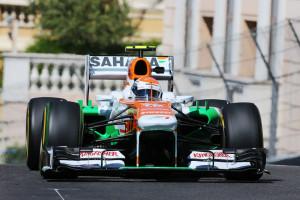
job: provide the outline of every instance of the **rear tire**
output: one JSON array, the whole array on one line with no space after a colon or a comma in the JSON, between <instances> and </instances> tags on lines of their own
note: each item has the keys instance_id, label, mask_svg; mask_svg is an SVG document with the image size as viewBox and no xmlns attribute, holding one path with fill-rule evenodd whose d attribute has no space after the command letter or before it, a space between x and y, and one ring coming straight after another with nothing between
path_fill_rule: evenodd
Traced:
<instances>
[{"instance_id":1,"label":"rear tire","mask_svg":"<svg viewBox=\"0 0 300 200\"><path fill-rule=\"evenodd\" d=\"M42 131L42 126L43 112L44 108L48 103L53 102L58 102L65 101L64 99L58 98L44 97L40 97L42 98L32 98L29 102L27 107L26 122L26 141L27 161L27 165L29 169L34 170L38 170L39 162L40 143L41 139Z\"/></svg>"},{"instance_id":2,"label":"rear tire","mask_svg":"<svg viewBox=\"0 0 300 200\"><path fill-rule=\"evenodd\" d=\"M40 151L41 149L40 170L41 174L45 179L52 178L63 177L68 176L65 178L70 178L68 172L67 174L54 172L48 173L43 172L42 169L46 162L44 156L47 148L58 146L66 146L72 148L79 148L82 144L82 128L83 126L80 107L77 103L69 102L55 102L48 104L46 108L45 108L43 120L44 124L42 140L41 146Z\"/></svg>"},{"instance_id":3,"label":"rear tire","mask_svg":"<svg viewBox=\"0 0 300 200\"><path fill-rule=\"evenodd\" d=\"M250 103L233 103L225 106L223 110L224 128L223 147L227 148L242 149L259 148L263 148L263 135L262 130L261 119L260 114L258 108L254 104ZM250 180L252 181L260 179L262 175L262 172L258 173L255 171L247 171L243 172L234 172L226 173L225 176L228 180ZM265 156L258 167L261 169L264 169L266 160Z\"/></svg>"}]
</instances>

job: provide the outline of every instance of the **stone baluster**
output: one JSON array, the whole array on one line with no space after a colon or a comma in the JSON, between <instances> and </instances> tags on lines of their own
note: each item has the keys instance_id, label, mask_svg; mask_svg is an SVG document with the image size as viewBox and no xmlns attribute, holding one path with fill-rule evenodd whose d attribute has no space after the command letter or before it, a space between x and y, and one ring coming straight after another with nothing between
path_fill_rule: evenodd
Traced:
<instances>
[{"instance_id":1,"label":"stone baluster","mask_svg":"<svg viewBox=\"0 0 300 200\"><path fill-rule=\"evenodd\" d=\"M19 15L19 24L20 26L24 26L25 24L25 15L22 11Z\"/></svg>"},{"instance_id":2,"label":"stone baluster","mask_svg":"<svg viewBox=\"0 0 300 200\"><path fill-rule=\"evenodd\" d=\"M30 75L30 84L31 82L30 90L33 92L35 92L39 90L38 85L40 79L38 69L38 63L34 63L33 62L32 67Z\"/></svg>"},{"instance_id":3,"label":"stone baluster","mask_svg":"<svg viewBox=\"0 0 300 200\"><path fill-rule=\"evenodd\" d=\"M53 64L53 68L52 73L50 79L52 87L51 88L51 92L53 92L54 93L59 91L59 84L61 79L59 73L59 65L57 64Z\"/></svg>"},{"instance_id":4,"label":"stone baluster","mask_svg":"<svg viewBox=\"0 0 300 200\"><path fill-rule=\"evenodd\" d=\"M106 84L105 86L106 82L105 80L99 80L98 83L98 89L97 94L104 94L105 92Z\"/></svg>"},{"instance_id":5,"label":"stone baluster","mask_svg":"<svg viewBox=\"0 0 300 200\"><path fill-rule=\"evenodd\" d=\"M99 80L99 94L103 94L105 89L105 81L103 80Z\"/></svg>"},{"instance_id":6,"label":"stone baluster","mask_svg":"<svg viewBox=\"0 0 300 200\"><path fill-rule=\"evenodd\" d=\"M101 83L99 83L100 85L99 89L100 87L99 94L104 94L107 86L106 83L107 80L102 80L98 81Z\"/></svg>"},{"instance_id":7,"label":"stone baluster","mask_svg":"<svg viewBox=\"0 0 300 200\"><path fill-rule=\"evenodd\" d=\"M71 81L70 70L69 66L64 66L62 75L61 79L62 81L61 80L62 84L62 90L65 91L69 91L69 85Z\"/></svg>"},{"instance_id":8,"label":"stone baluster","mask_svg":"<svg viewBox=\"0 0 300 200\"><path fill-rule=\"evenodd\" d=\"M112 85L113 87L114 81L112 80L104 80L105 87L104 92L105 94L109 94L111 91Z\"/></svg>"},{"instance_id":9,"label":"stone baluster","mask_svg":"<svg viewBox=\"0 0 300 200\"><path fill-rule=\"evenodd\" d=\"M77 75L75 74L73 74L71 80L73 84L73 86L72 91L76 93L76 92L80 91L80 85L81 83Z\"/></svg>"},{"instance_id":10,"label":"stone baluster","mask_svg":"<svg viewBox=\"0 0 300 200\"><path fill-rule=\"evenodd\" d=\"M118 80L115 82L116 88L115 86L115 90L119 91L123 89L124 83L124 81L122 80Z\"/></svg>"},{"instance_id":11,"label":"stone baluster","mask_svg":"<svg viewBox=\"0 0 300 200\"><path fill-rule=\"evenodd\" d=\"M16 12L14 11L12 11L11 15L12 19L16 19L17 17Z\"/></svg>"},{"instance_id":12,"label":"stone baluster","mask_svg":"<svg viewBox=\"0 0 300 200\"><path fill-rule=\"evenodd\" d=\"M8 12L5 10L2 14L2 24L4 25L8 25L7 19L8 15Z\"/></svg>"},{"instance_id":13,"label":"stone baluster","mask_svg":"<svg viewBox=\"0 0 300 200\"><path fill-rule=\"evenodd\" d=\"M94 92L96 85L95 86L95 81L94 80L90 80L89 83L90 87L89 87L91 92Z\"/></svg>"},{"instance_id":14,"label":"stone baluster","mask_svg":"<svg viewBox=\"0 0 300 200\"><path fill-rule=\"evenodd\" d=\"M89 92L93 92L94 88L94 82L91 80L89 80ZM84 84L85 84L85 83L84 82Z\"/></svg>"},{"instance_id":15,"label":"stone baluster","mask_svg":"<svg viewBox=\"0 0 300 200\"><path fill-rule=\"evenodd\" d=\"M30 14L28 16L28 21L27 25L30 26L34 26L34 15Z\"/></svg>"},{"instance_id":16,"label":"stone baluster","mask_svg":"<svg viewBox=\"0 0 300 200\"><path fill-rule=\"evenodd\" d=\"M111 93L111 91L115 91L116 89L116 80L113 80L111 84L110 91Z\"/></svg>"},{"instance_id":17,"label":"stone baluster","mask_svg":"<svg viewBox=\"0 0 300 200\"><path fill-rule=\"evenodd\" d=\"M80 78L80 70L79 66L74 65L74 72L71 78L71 81L73 85L72 91L75 93L80 91L80 83L81 85Z\"/></svg>"},{"instance_id":18,"label":"stone baluster","mask_svg":"<svg viewBox=\"0 0 300 200\"><path fill-rule=\"evenodd\" d=\"M41 86L40 89L41 91L46 92L48 91L49 77L50 79L49 74L48 66L47 64L43 64L43 66L40 77Z\"/></svg>"},{"instance_id":19,"label":"stone baluster","mask_svg":"<svg viewBox=\"0 0 300 200\"><path fill-rule=\"evenodd\" d=\"M82 81L81 82L81 87L84 88L85 82L85 74L84 76L85 71L85 67L83 66L82 65L79 69L80 75Z\"/></svg>"}]
</instances>

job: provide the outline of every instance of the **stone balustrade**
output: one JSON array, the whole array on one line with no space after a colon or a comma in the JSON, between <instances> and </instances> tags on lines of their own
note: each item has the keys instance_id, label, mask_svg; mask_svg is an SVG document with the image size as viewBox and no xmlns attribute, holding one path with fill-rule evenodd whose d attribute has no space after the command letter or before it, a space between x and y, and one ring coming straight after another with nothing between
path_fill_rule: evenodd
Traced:
<instances>
[{"instance_id":1,"label":"stone balustrade","mask_svg":"<svg viewBox=\"0 0 300 200\"><path fill-rule=\"evenodd\" d=\"M26 12L21 11L17 13L18 12L13 11L9 12L6 10L0 10L0 26L9 26L9 25L12 20L16 20L18 22L18 26L21 27L32 27L34 26L35 16L31 14L27 14Z\"/></svg>"},{"instance_id":2,"label":"stone balustrade","mask_svg":"<svg viewBox=\"0 0 300 200\"><path fill-rule=\"evenodd\" d=\"M67 94L76 94L83 95L84 85L84 63L85 61L84 56L80 55L60 54L28 54L24 53L18 54L7 53L3 54L4 60L4 68L3 93L2 97L4 102L28 101L28 99L36 94L48 95ZM122 81L106 80L92 80L90 83L90 89L91 93L100 94L106 94L114 90L121 90L123 85Z\"/></svg>"}]
</instances>

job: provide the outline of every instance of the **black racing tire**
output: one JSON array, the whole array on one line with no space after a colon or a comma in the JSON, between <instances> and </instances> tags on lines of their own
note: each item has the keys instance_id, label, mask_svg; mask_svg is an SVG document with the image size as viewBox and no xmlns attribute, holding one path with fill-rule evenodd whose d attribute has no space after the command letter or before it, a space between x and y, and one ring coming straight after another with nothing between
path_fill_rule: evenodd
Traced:
<instances>
[{"instance_id":1,"label":"black racing tire","mask_svg":"<svg viewBox=\"0 0 300 200\"><path fill-rule=\"evenodd\" d=\"M224 134L223 143L224 147L229 148L247 149L248 148L263 148L263 136L261 120L260 114L258 108L252 103L234 103L228 105L224 107L223 111L224 127Z\"/></svg>"},{"instance_id":2,"label":"black racing tire","mask_svg":"<svg viewBox=\"0 0 300 200\"><path fill-rule=\"evenodd\" d=\"M42 126L43 112L44 108L48 103L53 102L58 102L65 101L65 100L61 98L45 97L42 97L38 98L32 98L29 102L27 106L26 121L26 143L27 161L27 165L29 169L34 170L38 170L39 162L40 144L42 132Z\"/></svg>"},{"instance_id":3,"label":"black racing tire","mask_svg":"<svg viewBox=\"0 0 300 200\"><path fill-rule=\"evenodd\" d=\"M70 173L53 172L49 173L45 173L42 171L45 161L44 156L47 148L58 146L66 146L72 148L80 147L82 144L82 134L83 122L82 118L81 111L79 104L71 102L53 102L48 104L45 108L43 116L43 122L44 124L42 134L43 132L40 150L41 159L40 157L40 172L43 177L47 179L62 177L65 178L69 178Z\"/></svg>"},{"instance_id":4,"label":"black racing tire","mask_svg":"<svg viewBox=\"0 0 300 200\"><path fill-rule=\"evenodd\" d=\"M43 130L43 137L45 136L43 145L46 147L61 146L65 146L69 147L74 148L81 146L82 140L82 123L81 112L80 107L78 103L70 102L52 102L45 107L44 116L43 120L47 120L45 123L45 127Z\"/></svg>"},{"instance_id":5,"label":"black racing tire","mask_svg":"<svg viewBox=\"0 0 300 200\"><path fill-rule=\"evenodd\" d=\"M263 148L263 136L261 120L260 114L258 108L252 103L234 103L225 106L222 112L224 121L224 126L223 147L226 148L242 149L259 148ZM257 180L262 177L262 172L258 173L255 171L247 171L243 172L233 172L225 173L226 179L231 180L248 180L252 181ZM264 169L265 165L265 157L264 157L260 167Z\"/></svg>"},{"instance_id":6,"label":"black racing tire","mask_svg":"<svg viewBox=\"0 0 300 200\"><path fill-rule=\"evenodd\" d=\"M223 108L230 103L228 102L230 101L219 99L202 99L200 100L195 100L192 105L195 106L198 104L200 106L205 106L205 105L207 101L208 106L215 107L222 109Z\"/></svg>"}]
</instances>

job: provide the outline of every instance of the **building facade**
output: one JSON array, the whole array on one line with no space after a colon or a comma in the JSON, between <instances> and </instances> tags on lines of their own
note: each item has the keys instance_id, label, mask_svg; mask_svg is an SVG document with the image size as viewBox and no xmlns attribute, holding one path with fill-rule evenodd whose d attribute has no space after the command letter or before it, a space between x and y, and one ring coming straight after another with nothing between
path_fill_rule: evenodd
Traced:
<instances>
[{"instance_id":1,"label":"building facade","mask_svg":"<svg viewBox=\"0 0 300 200\"><path fill-rule=\"evenodd\" d=\"M272 0L226 0L167 0L165 3L164 28L163 44L162 48L164 53L178 55L178 67L189 67L194 69L211 70L211 59L202 59L207 57L208 52L202 51L204 45L210 43L214 51L215 56L225 72L236 76L251 77L262 80L267 79L267 72L262 69L259 62L253 62L246 63L243 67L230 64L248 57L255 57L257 53L255 43L251 37L251 30L256 32L256 37L264 53L268 55L269 43L269 30L272 23L271 18ZM300 2L296 0L275 0L272 2L277 2L277 12L273 23L278 24L283 23L288 19L297 19L299 16L298 10L300 7ZM226 47L228 53L231 49L232 54L226 57ZM284 33L281 33L280 40L284 38Z\"/></svg>"},{"instance_id":2,"label":"building facade","mask_svg":"<svg viewBox=\"0 0 300 200\"><path fill-rule=\"evenodd\" d=\"M299 15L300 2L295 0L173 0L167 0L165 4L164 27L164 33L161 53L175 55L175 67L177 71L186 75L182 79L190 79L196 89L186 89L186 94L192 94L199 98L225 98L232 95L234 101L239 102L247 101L254 102L259 108L261 112L266 146L270 149L270 143L274 143L280 155L298 154L300 148L296 141L300 140L300 117L299 103L300 93L300 78L299 74L300 66L299 54L300 50L299 36L300 32ZM273 76L278 83L279 91L278 103L274 106L274 94L272 90L273 83L269 77ZM274 123L277 129L275 137L271 141L270 130ZM224 81L220 76L220 70L231 90L226 91ZM178 78L177 87L181 87L182 78ZM277 113L276 121L272 116L275 109ZM271 75L269 74L268 67L270 67Z\"/></svg>"}]
</instances>

